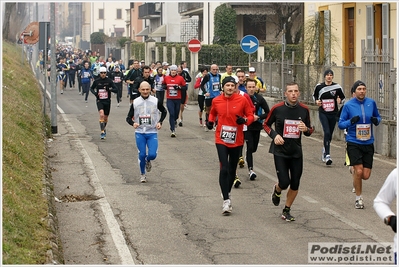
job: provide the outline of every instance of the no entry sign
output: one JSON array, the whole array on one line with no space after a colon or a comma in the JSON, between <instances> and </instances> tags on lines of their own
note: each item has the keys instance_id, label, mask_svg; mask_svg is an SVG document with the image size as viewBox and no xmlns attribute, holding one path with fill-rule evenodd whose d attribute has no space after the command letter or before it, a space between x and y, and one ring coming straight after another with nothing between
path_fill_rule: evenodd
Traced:
<instances>
[{"instance_id":1,"label":"no entry sign","mask_svg":"<svg viewBox=\"0 0 399 267\"><path fill-rule=\"evenodd\" d=\"M190 52L195 53L199 52L201 48L201 42L197 39L191 39L188 43L188 48Z\"/></svg>"}]
</instances>

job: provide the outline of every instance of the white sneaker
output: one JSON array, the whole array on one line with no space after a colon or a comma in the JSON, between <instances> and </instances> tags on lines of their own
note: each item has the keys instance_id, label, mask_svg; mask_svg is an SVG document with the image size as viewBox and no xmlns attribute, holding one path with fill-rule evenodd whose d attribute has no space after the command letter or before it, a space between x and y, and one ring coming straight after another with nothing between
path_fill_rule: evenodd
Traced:
<instances>
[{"instance_id":1,"label":"white sneaker","mask_svg":"<svg viewBox=\"0 0 399 267\"><path fill-rule=\"evenodd\" d=\"M225 200L223 201L223 205L222 214L223 214L227 215L231 213L232 209L231 203L230 199Z\"/></svg>"},{"instance_id":2,"label":"white sneaker","mask_svg":"<svg viewBox=\"0 0 399 267\"><path fill-rule=\"evenodd\" d=\"M326 165L328 165L328 166L332 164L331 156L330 155L326 155L325 160Z\"/></svg>"},{"instance_id":3,"label":"white sneaker","mask_svg":"<svg viewBox=\"0 0 399 267\"><path fill-rule=\"evenodd\" d=\"M140 177L140 182L142 183L146 183L147 181L147 179L145 175L143 173Z\"/></svg>"},{"instance_id":4,"label":"white sneaker","mask_svg":"<svg viewBox=\"0 0 399 267\"><path fill-rule=\"evenodd\" d=\"M250 170L249 175L250 180L255 180L256 176L257 177L256 173L252 170Z\"/></svg>"},{"instance_id":5,"label":"white sneaker","mask_svg":"<svg viewBox=\"0 0 399 267\"><path fill-rule=\"evenodd\" d=\"M364 209L363 199L361 196L359 199L355 201L355 209Z\"/></svg>"}]
</instances>

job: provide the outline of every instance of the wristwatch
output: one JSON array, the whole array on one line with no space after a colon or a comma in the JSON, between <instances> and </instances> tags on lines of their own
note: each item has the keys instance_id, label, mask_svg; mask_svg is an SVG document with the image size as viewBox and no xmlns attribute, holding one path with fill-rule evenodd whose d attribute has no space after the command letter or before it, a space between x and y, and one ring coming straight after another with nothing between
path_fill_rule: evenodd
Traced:
<instances>
[{"instance_id":1,"label":"wristwatch","mask_svg":"<svg viewBox=\"0 0 399 267\"><path fill-rule=\"evenodd\" d=\"M390 225L390 220L391 216L391 215L384 218L384 222L386 225Z\"/></svg>"}]
</instances>

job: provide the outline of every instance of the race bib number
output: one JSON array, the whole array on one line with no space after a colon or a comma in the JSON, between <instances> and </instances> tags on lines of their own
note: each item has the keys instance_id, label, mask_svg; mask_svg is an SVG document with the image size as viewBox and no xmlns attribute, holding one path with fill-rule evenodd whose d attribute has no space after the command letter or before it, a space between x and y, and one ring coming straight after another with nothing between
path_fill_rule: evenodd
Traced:
<instances>
[{"instance_id":1,"label":"race bib number","mask_svg":"<svg viewBox=\"0 0 399 267\"><path fill-rule=\"evenodd\" d=\"M356 139L363 141L369 140L371 137L371 124L357 124L356 127Z\"/></svg>"},{"instance_id":2,"label":"race bib number","mask_svg":"<svg viewBox=\"0 0 399 267\"><path fill-rule=\"evenodd\" d=\"M322 106L325 111L328 112L334 111L335 107L335 103L334 99L322 99Z\"/></svg>"},{"instance_id":3,"label":"race bib number","mask_svg":"<svg viewBox=\"0 0 399 267\"><path fill-rule=\"evenodd\" d=\"M116 76L114 79L114 83L120 83L121 81L121 77Z\"/></svg>"},{"instance_id":4,"label":"race bib number","mask_svg":"<svg viewBox=\"0 0 399 267\"><path fill-rule=\"evenodd\" d=\"M219 82L215 82L213 83L212 84L212 90L215 91L220 91L220 83Z\"/></svg>"},{"instance_id":5,"label":"race bib number","mask_svg":"<svg viewBox=\"0 0 399 267\"><path fill-rule=\"evenodd\" d=\"M140 115L139 118L139 124L142 125L150 125L151 123L151 116L148 114L144 114L146 115Z\"/></svg>"},{"instance_id":6,"label":"race bib number","mask_svg":"<svg viewBox=\"0 0 399 267\"><path fill-rule=\"evenodd\" d=\"M85 72L83 74L83 78L89 78L90 74L91 73Z\"/></svg>"},{"instance_id":7,"label":"race bib number","mask_svg":"<svg viewBox=\"0 0 399 267\"><path fill-rule=\"evenodd\" d=\"M177 89L174 89L174 86L176 85L169 85L168 90L168 95L174 97L175 97L179 94L178 93Z\"/></svg>"},{"instance_id":8,"label":"race bib number","mask_svg":"<svg viewBox=\"0 0 399 267\"><path fill-rule=\"evenodd\" d=\"M300 120L290 120L286 119L285 121L284 119L284 124L283 137L286 138L291 138L296 139L300 138L300 134L299 127Z\"/></svg>"},{"instance_id":9,"label":"race bib number","mask_svg":"<svg viewBox=\"0 0 399 267\"><path fill-rule=\"evenodd\" d=\"M222 141L226 143L233 144L236 142L237 132L237 127L229 126L222 125L220 133L220 137Z\"/></svg>"},{"instance_id":10,"label":"race bib number","mask_svg":"<svg viewBox=\"0 0 399 267\"><path fill-rule=\"evenodd\" d=\"M99 99L108 99L108 91L105 89L99 89L98 93Z\"/></svg>"}]
</instances>

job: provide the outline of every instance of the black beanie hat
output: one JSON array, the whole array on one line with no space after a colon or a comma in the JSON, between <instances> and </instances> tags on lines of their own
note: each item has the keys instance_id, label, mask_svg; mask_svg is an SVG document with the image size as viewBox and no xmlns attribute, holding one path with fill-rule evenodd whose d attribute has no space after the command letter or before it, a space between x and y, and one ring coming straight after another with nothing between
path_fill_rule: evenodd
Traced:
<instances>
[{"instance_id":1,"label":"black beanie hat","mask_svg":"<svg viewBox=\"0 0 399 267\"><path fill-rule=\"evenodd\" d=\"M334 77L334 74L332 70L331 69L327 69L326 71L325 69L324 76L324 77L329 74L333 75Z\"/></svg>"},{"instance_id":2,"label":"black beanie hat","mask_svg":"<svg viewBox=\"0 0 399 267\"><path fill-rule=\"evenodd\" d=\"M229 82L231 82L235 84L237 83L235 78L231 76L228 76L224 78L222 82L222 84L223 88L225 84Z\"/></svg>"},{"instance_id":3,"label":"black beanie hat","mask_svg":"<svg viewBox=\"0 0 399 267\"><path fill-rule=\"evenodd\" d=\"M357 87L361 85L366 86L365 83L359 80L357 80L353 85L351 89L351 92L352 94L356 91Z\"/></svg>"}]
</instances>

